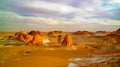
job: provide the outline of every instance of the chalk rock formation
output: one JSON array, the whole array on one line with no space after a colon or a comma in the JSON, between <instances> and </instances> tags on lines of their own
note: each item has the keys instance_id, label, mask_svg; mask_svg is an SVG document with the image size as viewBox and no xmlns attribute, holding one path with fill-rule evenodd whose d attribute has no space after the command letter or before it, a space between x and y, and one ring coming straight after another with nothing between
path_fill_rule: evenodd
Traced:
<instances>
[{"instance_id":1,"label":"chalk rock formation","mask_svg":"<svg viewBox=\"0 0 120 67\"><path fill-rule=\"evenodd\" d=\"M62 41L62 46L71 47L72 47L72 36L67 34L64 38L63 43Z\"/></svg>"},{"instance_id":2,"label":"chalk rock formation","mask_svg":"<svg viewBox=\"0 0 120 67\"><path fill-rule=\"evenodd\" d=\"M118 30L115 31L120 34L120 27Z\"/></svg>"},{"instance_id":3,"label":"chalk rock formation","mask_svg":"<svg viewBox=\"0 0 120 67\"><path fill-rule=\"evenodd\" d=\"M77 31L72 33L75 35L86 36L90 36L95 35L91 32L85 31Z\"/></svg>"},{"instance_id":4,"label":"chalk rock formation","mask_svg":"<svg viewBox=\"0 0 120 67\"><path fill-rule=\"evenodd\" d=\"M66 34L66 32L60 31L52 31L48 33L49 36L53 36L56 37L60 35L65 36Z\"/></svg>"},{"instance_id":5,"label":"chalk rock formation","mask_svg":"<svg viewBox=\"0 0 120 67\"><path fill-rule=\"evenodd\" d=\"M39 34L41 36L45 36L44 33L43 33L39 31L31 31L27 34L33 35L33 36L37 34Z\"/></svg>"},{"instance_id":6,"label":"chalk rock formation","mask_svg":"<svg viewBox=\"0 0 120 67\"><path fill-rule=\"evenodd\" d=\"M24 32L20 31L22 32L17 32L15 35L17 40L22 41L29 44L33 44L37 45L44 44L44 42L47 43L48 43L49 40L45 37L44 33L37 31L32 31L28 33L26 32ZM46 41L47 41L48 42L46 42Z\"/></svg>"},{"instance_id":7,"label":"chalk rock formation","mask_svg":"<svg viewBox=\"0 0 120 67\"><path fill-rule=\"evenodd\" d=\"M28 34L26 33L28 32L24 32L23 31L15 33L16 39L27 43L31 41L33 38L33 36Z\"/></svg>"},{"instance_id":8,"label":"chalk rock formation","mask_svg":"<svg viewBox=\"0 0 120 67\"><path fill-rule=\"evenodd\" d=\"M119 29L115 31L110 34L107 35L106 38L107 41L112 42L116 44L120 44L120 27Z\"/></svg>"},{"instance_id":9,"label":"chalk rock formation","mask_svg":"<svg viewBox=\"0 0 120 67\"><path fill-rule=\"evenodd\" d=\"M59 35L58 38L58 43L62 43L62 35Z\"/></svg>"},{"instance_id":10,"label":"chalk rock formation","mask_svg":"<svg viewBox=\"0 0 120 67\"><path fill-rule=\"evenodd\" d=\"M38 34L35 34L33 37L32 44L38 44L36 45L40 44L43 44L43 37Z\"/></svg>"}]
</instances>

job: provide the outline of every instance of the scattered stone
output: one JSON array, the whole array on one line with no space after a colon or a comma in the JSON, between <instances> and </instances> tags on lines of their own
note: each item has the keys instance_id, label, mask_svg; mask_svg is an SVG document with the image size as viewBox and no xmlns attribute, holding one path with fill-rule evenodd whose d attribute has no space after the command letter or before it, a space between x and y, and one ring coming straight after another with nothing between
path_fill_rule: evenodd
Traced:
<instances>
[{"instance_id":1,"label":"scattered stone","mask_svg":"<svg viewBox=\"0 0 120 67\"><path fill-rule=\"evenodd\" d=\"M31 53L31 51L28 51L24 52L24 55L30 55Z\"/></svg>"},{"instance_id":2,"label":"scattered stone","mask_svg":"<svg viewBox=\"0 0 120 67\"><path fill-rule=\"evenodd\" d=\"M79 67L79 65L74 63L70 63L69 62L68 67Z\"/></svg>"}]
</instances>

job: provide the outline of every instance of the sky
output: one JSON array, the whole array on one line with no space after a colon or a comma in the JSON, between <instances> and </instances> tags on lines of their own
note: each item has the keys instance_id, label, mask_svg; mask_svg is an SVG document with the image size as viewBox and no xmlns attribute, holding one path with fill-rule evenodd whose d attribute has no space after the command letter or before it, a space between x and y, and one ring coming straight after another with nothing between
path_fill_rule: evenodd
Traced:
<instances>
[{"instance_id":1,"label":"sky","mask_svg":"<svg viewBox=\"0 0 120 67\"><path fill-rule=\"evenodd\" d=\"M79 30L96 31L113 31L119 28L120 28L120 0L0 0L0 31L9 31L7 32L14 31L28 31L32 30L47 31L59 30L62 31L75 31Z\"/></svg>"}]
</instances>

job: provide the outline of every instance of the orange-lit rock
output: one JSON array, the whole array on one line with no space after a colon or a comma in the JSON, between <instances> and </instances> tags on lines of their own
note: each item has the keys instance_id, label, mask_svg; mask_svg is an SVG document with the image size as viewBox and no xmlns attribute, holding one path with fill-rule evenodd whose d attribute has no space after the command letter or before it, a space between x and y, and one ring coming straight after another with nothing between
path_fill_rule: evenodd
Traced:
<instances>
[{"instance_id":1,"label":"orange-lit rock","mask_svg":"<svg viewBox=\"0 0 120 67\"><path fill-rule=\"evenodd\" d=\"M28 43L29 42L33 39L33 36L28 34L24 34L26 35L23 35L24 39L24 42Z\"/></svg>"},{"instance_id":2,"label":"orange-lit rock","mask_svg":"<svg viewBox=\"0 0 120 67\"><path fill-rule=\"evenodd\" d=\"M32 44L37 44L38 45L43 44L43 37L38 34L35 34L33 37Z\"/></svg>"},{"instance_id":3,"label":"orange-lit rock","mask_svg":"<svg viewBox=\"0 0 120 67\"><path fill-rule=\"evenodd\" d=\"M16 39L21 41L26 42L26 40L25 40L26 38L28 42L28 39L27 32L24 32L23 31L15 33Z\"/></svg>"},{"instance_id":4,"label":"orange-lit rock","mask_svg":"<svg viewBox=\"0 0 120 67\"><path fill-rule=\"evenodd\" d=\"M112 32L102 31L97 31L93 34L96 36L105 36L111 33Z\"/></svg>"},{"instance_id":5,"label":"orange-lit rock","mask_svg":"<svg viewBox=\"0 0 120 67\"><path fill-rule=\"evenodd\" d=\"M56 37L60 35L65 36L66 34L66 32L60 31L52 31L48 33L49 36L53 36Z\"/></svg>"},{"instance_id":6,"label":"orange-lit rock","mask_svg":"<svg viewBox=\"0 0 120 67\"><path fill-rule=\"evenodd\" d=\"M67 34L64 38L63 43L62 41L62 46L71 47L72 47L72 36Z\"/></svg>"},{"instance_id":7,"label":"orange-lit rock","mask_svg":"<svg viewBox=\"0 0 120 67\"><path fill-rule=\"evenodd\" d=\"M37 31L32 31L28 33L26 32L19 32L15 34L17 40L22 41L29 44L34 44L39 45L44 43L45 42L46 44L46 40L48 43L48 39L45 37L44 33Z\"/></svg>"},{"instance_id":8,"label":"orange-lit rock","mask_svg":"<svg viewBox=\"0 0 120 67\"><path fill-rule=\"evenodd\" d=\"M45 36L44 33L43 33L39 31L31 31L27 34L33 35L33 36L37 34L42 35L40 36Z\"/></svg>"},{"instance_id":9,"label":"orange-lit rock","mask_svg":"<svg viewBox=\"0 0 120 67\"><path fill-rule=\"evenodd\" d=\"M59 35L58 38L58 43L62 43L62 35Z\"/></svg>"},{"instance_id":10,"label":"orange-lit rock","mask_svg":"<svg viewBox=\"0 0 120 67\"><path fill-rule=\"evenodd\" d=\"M120 28L115 31L120 34Z\"/></svg>"},{"instance_id":11,"label":"orange-lit rock","mask_svg":"<svg viewBox=\"0 0 120 67\"><path fill-rule=\"evenodd\" d=\"M115 31L110 34L107 35L106 38L107 41L117 44L120 44L120 27L119 29Z\"/></svg>"},{"instance_id":12,"label":"orange-lit rock","mask_svg":"<svg viewBox=\"0 0 120 67\"><path fill-rule=\"evenodd\" d=\"M39 44L44 44L45 38L45 37L44 33L43 33L39 31L30 31L29 34L33 36L33 38L31 42L32 44L41 45Z\"/></svg>"},{"instance_id":13,"label":"orange-lit rock","mask_svg":"<svg viewBox=\"0 0 120 67\"><path fill-rule=\"evenodd\" d=\"M76 31L78 32L73 32L74 35L86 36L90 36L94 35L94 33L86 31Z\"/></svg>"}]
</instances>

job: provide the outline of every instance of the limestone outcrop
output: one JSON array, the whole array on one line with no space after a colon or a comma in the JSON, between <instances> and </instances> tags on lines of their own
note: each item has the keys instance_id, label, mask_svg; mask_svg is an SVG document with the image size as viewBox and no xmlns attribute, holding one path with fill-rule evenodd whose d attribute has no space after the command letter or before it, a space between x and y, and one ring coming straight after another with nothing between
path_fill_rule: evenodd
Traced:
<instances>
[{"instance_id":1,"label":"limestone outcrop","mask_svg":"<svg viewBox=\"0 0 120 67\"><path fill-rule=\"evenodd\" d=\"M119 29L115 31L110 34L107 35L106 38L107 41L112 42L115 44L120 44L120 27Z\"/></svg>"},{"instance_id":2,"label":"limestone outcrop","mask_svg":"<svg viewBox=\"0 0 120 67\"><path fill-rule=\"evenodd\" d=\"M24 32L23 31L15 33L15 36L17 40L22 41L27 43L31 41L33 38L33 36L29 34L26 33L28 32Z\"/></svg>"},{"instance_id":3,"label":"limestone outcrop","mask_svg":"<svg viewBox=\"0 0 120 67\"><path fill-rule=\"evenodd\" d=\"M94 33L86 31L77 31L72 33L75 35L84 36L90 36L94 35Z\"/></svg>"},{"instance_id":4,"label":"limestone outcrop","mask_svg":"<svg viewBox=\"0 0 120 67\"><path fill-rule=\"evenodd\" d=\"M71 47L72 47L72 36L67 34L64 38L64 40L62 42L62 46Z\"/></svg>"},{"instance_id":5,"label":"limestone outcrop","mask_svg":"<svg viewBox=\"0 0 120 67\"><path fill-rule=\"evenodd\" d=\"M64 36L68 33L61 31L50 31L48 34L48 36L52 36L57 37L60 35Z\"/></svg>"},{"instance_id":6,"label":"limestone outcrop","mask_svg":"<svg viewBox=\"0 0 120 67\"><path fill-rule=\"evenodd\" d=\"M39 45L44 44L44 41L45 43L47 39L47 41L49 40L45 37L44 33L37 31L30 31L29 33L21 31L22 32L19 32L15 33L15 36L17 40L22 41L28 44L34 44Z\"/></svg>"}]
</instances>

